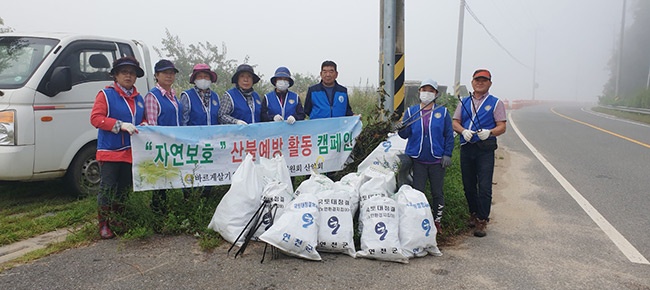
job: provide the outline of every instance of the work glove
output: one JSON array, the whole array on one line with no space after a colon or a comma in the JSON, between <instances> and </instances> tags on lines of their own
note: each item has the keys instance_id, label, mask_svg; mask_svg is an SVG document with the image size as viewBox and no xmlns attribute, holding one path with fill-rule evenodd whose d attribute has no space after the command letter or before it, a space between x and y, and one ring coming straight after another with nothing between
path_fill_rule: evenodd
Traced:
<instances>
[{"instance_id":1,"label":"work glove","mask_svg":"<svg viewBox=\"0 0 650 290\"><path fill-rule=\"evenodd\" d=\"M491 131L488 129L482 129L478 131L477 134L480 140L486 140L490 135Z\"/></svg>"},{"instance_id":2,"label":"work glove","mask_svg":"<svg viewBox=\"0 0 650 290\"><path fill-rule=\"evenodd\" d=\"M450 156L443 156L441 162L442 168L446 168L452 165Z\"/></svg>"},{"instance_id":3,"label":"work glove","mask_svg":"<svg viewBox=\"0 0 650 290\"><path fill-rule=\"evenodd\" d=\"M237 120L236 123L238 125L247 125L248 123L242 120Z\"/></svg>"},{"instance_id":4,"label":"work glove","mask_svg":"<svg viewBox=\"0 0 650 290\"><path fill-rule=\"evenodd\" d=\"M474 131L465 129L465 130L462 131L463 138L468 142L472 139L473 135L477 132Z\"/></svg>"},{"instance_id":5,"label":"work glove","mask_svg":"<svg viewBox=\"0 0 650 290\"><path fill-rule=\"evenodd\" d=\"M296 120L294 116L292 115L288 117L286 121L287 123L291 125L295 123Z\"/></svg>"},{"instance_id":6,"label":"work glove","mask_svg":"<svg viewBox=\"0 0 650 290\"><path fill-rule=\"evenodd\" d=\"M283 117L281 115L277 114L273 117L273 120L277 122L282 121L283 121Z\"/></svg>"},{"instance_id":7,"label":"work glove","mask_svg":"<svg viewBox=\"0 0 650 290\"><path fill-rule=\"evenodd\" d=\"M125 131L129 133L131 135L138 132L137 128L131 123L126 122L122 122L121 126L120 124L120 129L121 131Z\"/></svg>"}]
</instances>

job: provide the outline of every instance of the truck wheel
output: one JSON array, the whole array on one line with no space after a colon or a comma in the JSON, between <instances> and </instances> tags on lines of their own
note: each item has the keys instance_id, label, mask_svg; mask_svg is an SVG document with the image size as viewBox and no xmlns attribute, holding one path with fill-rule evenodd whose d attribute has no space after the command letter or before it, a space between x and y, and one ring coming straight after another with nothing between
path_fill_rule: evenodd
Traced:
<instances>
[{"instance_id":1,"label":"truck wheel","mask_svg":"<svg viewBox=\"0 0 650 290\"><path fill-rule=\"evenodd\" d=\"M90 195L96 195L99 188L100 178L100 170L99 163L96 159L96 144L89 144L82 148L77 154L71 163L67 170L65 178L66 179L66 183L74 193L80 197L84 197Z\"/></svg>"}]
</instances>

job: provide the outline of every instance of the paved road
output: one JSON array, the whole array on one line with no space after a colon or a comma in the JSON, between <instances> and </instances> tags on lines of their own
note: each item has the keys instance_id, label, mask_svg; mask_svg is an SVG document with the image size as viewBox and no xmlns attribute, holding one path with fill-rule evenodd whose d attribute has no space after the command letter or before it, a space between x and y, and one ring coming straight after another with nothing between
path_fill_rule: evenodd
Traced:
<instances>
[{"instance_id":1,"label":"paved road","mask_svg":"<svg viewBox=\"0 0 650 290\"><path fill-rule=\"evenodd\" d=\"M486 238L461 237L456 245L441 248L445 256L414 259L407 265L323 254L323 262L312 262L283 256L260 264L263 246L258 244L252 246L242 258L234 259L226 255L226 245L210 253L201 252L192 236L158 237L142 241L102 241L87 247L70 250L0 273L0 289L298 289L429 289L433 288L452 289L482 288L487 289L650 289L650 265L630 262L530 151L510 127L508 133L500 139L500 148L497 153L496 181L492 219ZM560 134L567 139L581 140L575 133L562 132L560 127L572 128L567 124L553 122L549 108L533 107L514 112L512 116L524 134L537 142L535 135ZM563 172L562 161L549 157L569 149L559 146L545 154ZM533 116L534 122L525 121L526 116ZM573 174L562 172L573 182ZM631 237L636 246L644 246ZM584 141L584 147L595 142ZM606 162L615 162L610 159L602 159Z\"/></svg>"}]
</instances>

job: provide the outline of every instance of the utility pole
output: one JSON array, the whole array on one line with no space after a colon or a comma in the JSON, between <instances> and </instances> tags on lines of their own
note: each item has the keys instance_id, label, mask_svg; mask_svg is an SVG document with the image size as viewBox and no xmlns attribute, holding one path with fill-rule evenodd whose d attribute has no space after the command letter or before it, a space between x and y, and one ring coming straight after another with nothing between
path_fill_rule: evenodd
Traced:
<instances>
[{"instance_id":1,"label":"utility pole","mask_svg":"<svg viewBox=\"0 0 650 290\"><path fill-rule=\"evenodd\" d=\"M459 92L460 86L460 80L462 57L463 33L465 4L465 0L460 0L459 20L458 27L457 45L456 56L455 72L454 81L454 95L458 96L461 93Z\"/></svg>"},{"instance_id":2,"label":"utility pole","mask_svg":"<svg viewBox=\"0 0 650 290\"><path fill-rule=\"evenodd\" d=\"M381 71L384 91L386 92L386 97L383 104L383 108L391 113L394 111L393 105L394 103L394 67L395 45L396 34L395 30L396 22L395 12L396 8L396 0L382 0L381 11L381 44L382 48L381 55Z\"/></svg>"},{"instance_id":3,"label":"utility pole","mask_svg":"<svg viewBox=\"0 0 650 290\"><path fill-rule=\"evenodd\" d=\"M537 29L535 30L534 39L534 54L533 69L533 73L532 78L533 76L532 91L532 100L535 100L535 92L537 88L536 75L536 70L537 56L536 58L537 52Z\"/></svg>"},{"instance_id":4,"label":"utility pole","mask_svg":"<svg viewBox=\"0 0 650 290\"><path fill-rule=\"evenodd\" d=\"M615 93L614 97L617 98L619 97L620 85L621 74L623 62L623 55L624 33L625 24L626 6L626 1L628 0L623 0L623 4L621 24L620 31L620 41L618 55L617 72L615 84Z\"/></svg>"},{"instance_id":5,"label":"utility pole","mask_svg":"<svg viewBox=\"0 0 650 290\"><path fill-rule=\"evenodd\" d=\"M380 7L380 33L381 41L380 64L380 80L384 83L383 88L386 93L386 97L382 105L385 110L391 113L395 112L401 114L404 109L405 90L404 85L405 76L404 41L404 4L405 0L382 0Z\"/></svg>"}]
</instances>

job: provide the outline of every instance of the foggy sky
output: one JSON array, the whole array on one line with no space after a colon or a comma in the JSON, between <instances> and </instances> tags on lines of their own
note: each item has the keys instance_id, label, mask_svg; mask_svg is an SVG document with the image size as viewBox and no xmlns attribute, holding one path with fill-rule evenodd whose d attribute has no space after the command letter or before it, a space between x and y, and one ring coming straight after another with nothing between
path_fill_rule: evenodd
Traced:
<instances>
[{"instance_id":1,"label":"foggy sky","mask_svg":"<svg viewBox=\"0 0 650 290\"><path fill-rule=\"evenodd\" d=\"M160 47L166 28L174 35L178 35L185 45L207 41L219 45L226 43L228 59L235 59L239 63L248 55L250 64L258 64L257 71L269 79L277 66L287 66L294 72L317 75L322 61L327 59L335 61L339 67L339 82L347 87L378 83L379 54L379 0L350 0L214 1L205 0L185 1L137 1L115 0L108 2L72 0L48 1L23 0L19 1L4 1L0 14L6 24L18 32L45 31L73 32L142 40L150 46ZM622 0L550 0L544 1L522 0L467 0L469 7L492 34L518 61L513 59L497 45L469 13L465 12L461 83L468 84L475 68L489 68L493 75L492 93L503 99L531 99L534 58L536 54L536 80L539 85L535 99L596 100L609 76L607 63L617 42L621 19ZM405 36L406 80L432 78L451 87L454 80L459 9L459 0L405 0ZM628 0L628 10L632 5L635 0Z\"/></svg>"}]
</instances>

